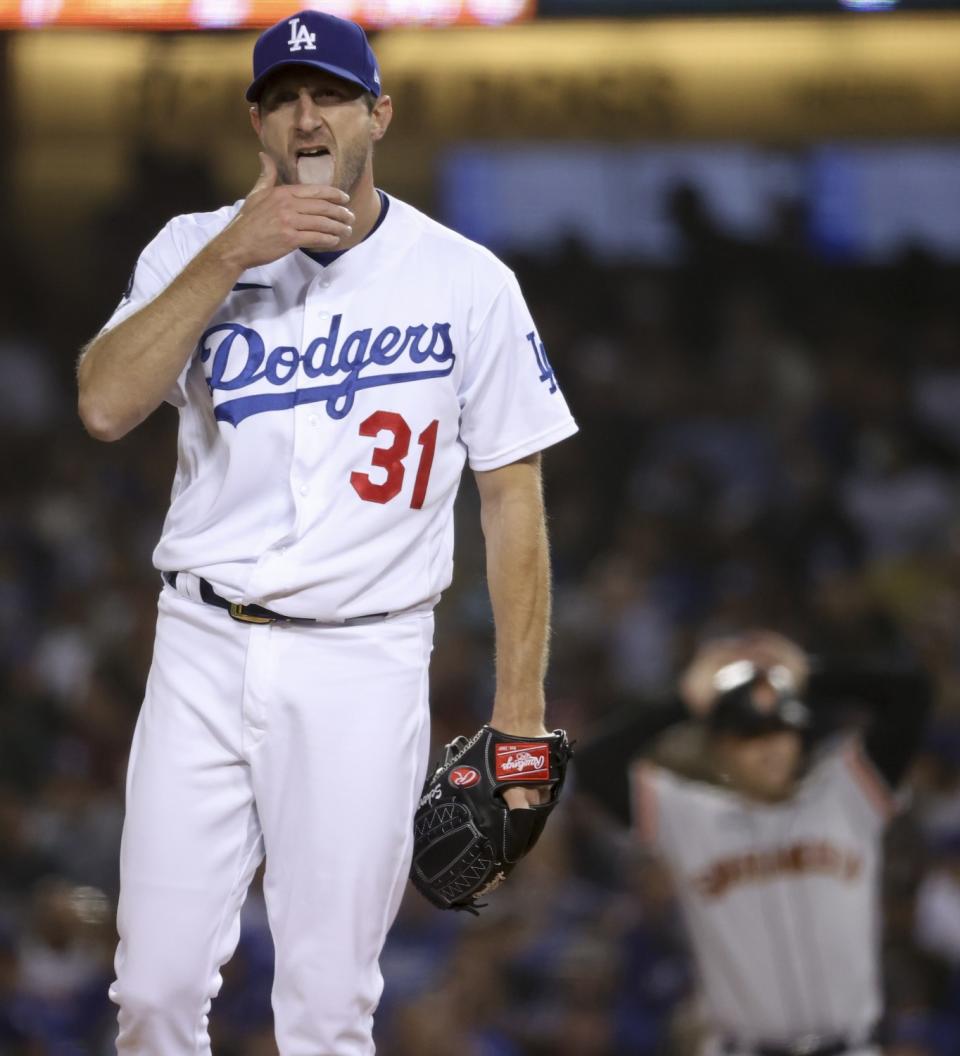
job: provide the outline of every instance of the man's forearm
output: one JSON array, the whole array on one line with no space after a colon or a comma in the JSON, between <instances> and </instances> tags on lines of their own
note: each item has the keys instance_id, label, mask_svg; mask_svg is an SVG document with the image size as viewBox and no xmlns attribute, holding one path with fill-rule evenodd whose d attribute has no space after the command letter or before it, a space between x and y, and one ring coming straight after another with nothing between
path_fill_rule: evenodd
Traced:
<instances>
[{"instance_id":1,"label":"man's forearm","mask_svg":"<svg viewBox=\"0 0 960 1056\"><path fill-rule=\"evenodd\" d=\"M204 327L227 296L244 268L221 254L213 242L198 254L161 294L135 314L95 340L85 349L78 366L79 414L87 430L98 439L117 440L143 421L164 399L192 354Z\"/></svg>"},{"instance_id":2,"label":"man's forearm","mask_svg":"<svg viewBox=\"0 0 960 1056\"><path fill-rule=\"evenodd\" d=\"M934 705L933 685L929 676L919 665L901 661L875 662L871 664L822 660L815 663L808 687L809 702L815 710L837 709L838 704L854 702L866 708L871 715L864 736L864 746L869 757L891 787L896 787L903 779L920 744L928 717Z\"/></svg>"},{"instance_id":3,"label":"man's forearm","mask_svg":"<svg viewBox=\"0 0 960 1056\"><path fill-rule=\"evenodd\" d=\"M637 701L623 707L592 730L585 744L578 745L574 766L578 789L591 797L623 824L631 824L630 781L630 763L639 755L650 748L657 738L668 729L690 718L692 714L680 697L670 697L663 700Z\"/></svg>"},{"instance_id":4,"label":"man's forearm","mask_svg":"<svg viewBox=\"0 0 960 1056\"><path fill-rule=\"evenodd\" d=\"M542 730L544 719L544 681L547 659L550 607L550 566L538 459L529 459L487 474L478 474L482 505L482 523L486 544L488 584L494 616L496 644L496 691L491 724L505 732L534 734Z\"/></svg>"},{"instance_id":5,"label":"man's forearm","mask_svg":"<svg viewBox=\"0 0 960 1056\"><path fill-rule=\"evenodd\" d=\"M88 346L78 364L79 414L89 433L102 440L116 440L145 419L164 399L191 356L203 330L242 273L249 268L268 264L299 248L329 251L352 237L355 215L346 207L350 196L335 187L309 185L279 186L276 163L265 153L260 153L261 173L238 213L224 229L204 247L162 293L149 304Z\"/></svg>"}]
</instances>

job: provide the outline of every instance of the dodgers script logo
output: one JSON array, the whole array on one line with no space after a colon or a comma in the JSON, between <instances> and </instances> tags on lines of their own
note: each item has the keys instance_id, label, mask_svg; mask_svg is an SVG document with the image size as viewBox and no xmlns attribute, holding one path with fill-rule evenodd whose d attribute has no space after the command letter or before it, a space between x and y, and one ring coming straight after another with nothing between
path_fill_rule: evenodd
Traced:
<instances>
[{"instance_id":1,"label":"dodgers script logo","mask_svg":"<svg viewBox=\"0 0 960 1056\"><path fill-rule=\"evenodd\" d=\"M358 390L445 377L453 371L456 359L448 323L408 325L404 331L392 324L375 333L371 327L353 331L341 338L342 315L332 317L329 332L313 339L303 351L293 346L279 345L268 352L259 331L235 322L217 323L206 330L198 342L198 353L215 407L215 418L236 426L251 415L311 403L325 403L328 416L336 421L347 416L353 407ZM300 372L296 389L287 385ZM318 382L313 385L303 384L304 379ZM258 391L240 394L253 387ZM409 369L396 370L401 364Z\"/></svg>"},{"instance_id":2,"label":"dodgers script logo","mask_svg":"<svg viewBox=\"0 0 960 1056\"><path fill-rule=\"evenodd\" d=\"M309 31L308 27L300 24L300 17L295 17L290 20L290 37L288 43L290 52L297 52L301 50L316 50L316 34Z\"/></svg>"}]
</instances>

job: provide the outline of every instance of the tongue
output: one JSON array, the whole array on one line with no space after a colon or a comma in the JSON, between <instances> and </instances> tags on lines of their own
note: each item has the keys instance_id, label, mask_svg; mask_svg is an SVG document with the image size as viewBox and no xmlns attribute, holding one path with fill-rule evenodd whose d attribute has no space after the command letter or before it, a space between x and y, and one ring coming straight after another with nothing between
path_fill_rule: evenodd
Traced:
<instances>
[{"instance_id":1,"label":"tongue","mask_svg":"<svg viewBox=\"0 0 960 1056\"><path fill-rule=\"evenodd\" d=\"M301 184L310 184L328 186L332 185L334 173L334 158L328 154L317 156L303 156L298 158L297 163L298 178Z\"/></svg>"}]
</instances>

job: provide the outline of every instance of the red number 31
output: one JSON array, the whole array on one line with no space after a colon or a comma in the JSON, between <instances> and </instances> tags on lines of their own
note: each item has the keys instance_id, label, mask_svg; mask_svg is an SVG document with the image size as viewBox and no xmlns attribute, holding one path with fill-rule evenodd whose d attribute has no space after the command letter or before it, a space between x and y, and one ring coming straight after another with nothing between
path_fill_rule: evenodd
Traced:
<instances>
[{"instance_id":1,"label":"red number 31","mask_svg":"<svg viewBox=\"0 0 960 1056\"><path fill-rule=\"evenodd\" d=\"M374 447L371 457L371 465L387 472L385 479L379 483L374 483L368 474L355 471L351 473L350 483L363 501L385 504L395 498L402 489L406 470L403 461L408 454L412 435L410 427L401 415L395 412L376 411L359 425L359 435L374 438L382 432L390 432L393 437L392 444ZM436 448L439 420L433 420L419 436L418 443L422 448L409 507L420 510L424 503Z\"/></svg>"}]
</instances>

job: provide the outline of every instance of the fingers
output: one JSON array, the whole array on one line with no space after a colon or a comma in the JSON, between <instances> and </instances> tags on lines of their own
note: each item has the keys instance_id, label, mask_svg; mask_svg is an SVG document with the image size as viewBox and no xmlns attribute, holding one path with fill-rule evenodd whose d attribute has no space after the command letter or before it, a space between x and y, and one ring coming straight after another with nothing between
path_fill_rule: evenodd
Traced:
<instances>
[{"instance_id":1,"label":"fingers","mask_svg":"<svg viewBox=\"0 0 960 1056\"><path fill-rule=\"evenodd\" d=\"M781 665L789 670L798 686L802 686L806 681L809 674L809 661L804 651L799 645L782 635L769 631L756 631L746 636L748 656L761 666L770 667Z\"/></svg>"},{"instance_id":2,"label":"fingers","mask_svg":"<svg viewBox=\"0 0 960 1056\"><path fill-rule=\"evenodd\" d=\"M727 638L707 643L700 647L680 679L679 688L680 694L693 714L704 717L710 711L716 698L716 689L714 683L714 677L719 670L728 664L743 657L743 650L736 640Z\"/></svg>"},{"instance_id":3,"label":"fingers","mask_svg":"<svg viewBox=\"0 0 960 1056\"><path fill-rule=\"evenodd\" d=\"M529 788L511 787L503 791L503 798L509 809L528 809L533 806L543 804L549 801L549 790L542 788Z\"/></svg>"},{"instance_id":4,"label":"fingers","mask_svg":"<svg viewBox=\"0 0 960 1056\"><path fill-rule=\"evenodd\" d=\"M264 208L259 222L271 231L290 242L291 248L302 248L326 250L333 249L352 236L355 215L343 205L335 205L326 200L310 199L282 195L272 204L264 201Z\"/></svg>"},{"instance_id":5,"label":"fingers","mask_svg":"<svg viewBox=\"0 0 960 1056\"><path fill-rule=\"evenodd\" d=\"M291 194L298 199L322 199L340 205L346 205L350 200L350 196L338 188L331 186L308 184L295 184L290 187Z\"/></svg>"},{"instance_id":6,"label":"fingers","mask_svg":"<svg viewBox=\"0 0 960 1056\"><path fill-rule=\"evenodd\" d=\"M352 238L355 215L347 206L349 195L335 187L278 184L278 171L275 161L262 151L259 155L261 171L241 211L223 235L231 243L231 252L246 267L268 263L298 248L324 252L340 248Z\"/></svg>"},{"instance_id":7,"label":"fingers","mask_svg":"<svg viewBox=\"0 0 960 1056\"><path fill-rule=\"evenodd\" d=\"M271 223L270 214L275 218L272 222L292 233L321 233L334 235L339 239L350 238L355 220L355 214L344 205L332 202L327 198L305 197L294 194L294 188L279 188L269 202L263 199L262 214L264 222ZM330 188L338 194L335 188Z\"/></svg>"},{"instance_id":8,"label":"fingers","mask_svg":"<svg viewBox=\"0 0 960 1056\"><path fill-rule=\"evenodd\" d=\"M343 238L334 235L319 233L304 233L296 242L293 248L297 248L319 252L326 252L342 248Z\"/></svg>"},{"instance_id":9,"label":"fingers","mask_svg":"<svg viewBox=\"0 0 960 1056\"><path fill-rule=\"evenodd\" d=\"M288 204L292 215L303 216L325 217L351 227L355 221L355 214L345 206L328 202L324 200L295 198Z\"/></svg>"},{"instance_id":10,"label":"fingers","mask_svg":"<svg viewBox=\"0 0 960 1056\"><path fill-rule=\"evenodd\" d=\"M352 234L352 225L323 215L297 214L292 221L292 227L298 238L313 238L317 235L331 236L339 242L348 239Z\"/></svg>"},{"instance_id":11,"label":"fingers","mask_svg":"<svg viewBox=\"0 0 960 1056\"><path fill-rule=\"evenodd\" d=\"M703 715L708 713L716 700L717 690L714 679L719 670L736 661L747 660L759 667L766 668L782 665L789 670L798 688L802 688L809 674L808 661L802 649L784 636L768 631L753 631L733 637L707 643L699 649L680 680L680 694L694 714Z\"/></svg>"},{"instance_id":12,"label":"fingers","mask_svg":"<svg viewBox=\"0 0 960 1056\"><path fill-rule=\"evenodd\" d=\"M276 185L278 172L276 165L272 158L264 152L260 152L258 155L260 162L260 171L258 178L250 192L251 195L268 189Z\"/></svg>"},{"instance_id":13,"label":"fingers","mask_svg":"<svg viewBox=\"0 0 960 1056\"><path fill-rule=\"evenodd\" d=\"M745 646L755 653L787 658L793 658L802 654L801 648L791 640L776 632L764 630L750 632L744 635Z\"/></svg>"}]
</instances>

